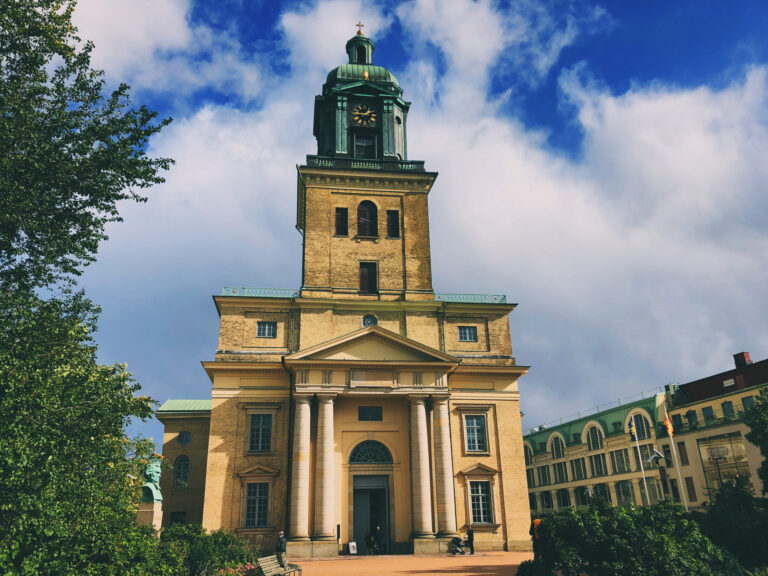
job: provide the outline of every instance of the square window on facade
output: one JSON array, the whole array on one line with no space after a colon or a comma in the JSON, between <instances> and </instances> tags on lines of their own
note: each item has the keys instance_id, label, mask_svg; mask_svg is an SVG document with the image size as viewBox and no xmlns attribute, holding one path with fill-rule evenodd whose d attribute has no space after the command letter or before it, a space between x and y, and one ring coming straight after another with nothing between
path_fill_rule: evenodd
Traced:
<instances>
[{"instance_id":1,"label":"square window on facade","mask_svg":"<svg viewBox=\"0 0 768 576\"><path fill-rule=\"evenodd\" d=\"M555 483L563 483L568 482L567 466L567 462L558 462L553 465Z\"/></svg>"},{"instance_id":2,"label":"square window on facade","mask_svg":"<svg viewBox=\"0 0 768 576\"><path fill-rule=\"evenodd\" d=\"M359 291L365 293L378 293L377 268L377 264L374 262L359 262L360 270L360 276Z\"/></svg>"},{"instance_id":3,"label":"square window on facade","mask_svg":"<svg viewBox=\"0 0 768 576\"><path fill-rule=\"evenodd\" d=\"M573 480L578 480L585 479L587 476L585 460L584 458L579 458L571 461L571 466L572 476Z\"/></svg>"},{"instance_id":4,"label":"square window on facade","mask_svg":"<svg viewBox=\"0 0 768 576\"><path fill-rule=\"evenodd\" d=\"M731 401L724 401L722 404L723 417L728 418L735 418L735 412L733 404Z\"/></svg>"},{"instance_id":5,"label":"square window on facade","mask_svg":"<svg viewBox=\"0 0 768 576\"><path fill-rule=\"evenodd\" d=\"M466 448L468 452L487 452L486 418L483 413L478 415L465 415Z\"/></svg>"},{"instance_id":6,"label":"square window on facade","mask_svg":"<svg viewBox=\"0 0 768 576\"><path fill-rule=\"evenodd\" d=\"M473 326L459 326L458 328L459 342L478 342L477 327Z\"/></svg>"},{"instance_id":7,"label":"square window on facade","mask_svg":"<svg viewBox=\"0 0 768 576\"><path fill-rule=\"evenodd\" d=\"M272 414L250 414L249 452L271 452Z\"/></svg>"},{"instance_id":8,"label":"square window on facade","mask_svg":"<svg viewBox=\"0 0 768 576\"><path fill-rule=\"evenodd\" d=\"M552 494L549 492L542 492L540 494L541 508L544 510L552 509L554 507L553 504Z\"/></svg>"},{"instance_id":9,"label":"square window on facade","mask_svg":"<svg viewBox=\"0 0 768 576\"><path fill-rule=\"evenodd\" d=\"M601 454L603 453L589 456L590 464L593 477L603 476L607 474L607 467L606 463L605 454Z\"/></svg>"},{"instance_id":10,"label":"square window on facade","mask_svg":"<svg viewBox=\"0 0 768 576\"><path fill-rule=\"evenodd\" d=\"M558 509L569 508L571 505L570 495L567 489L558 490L556 494Z\"/></svg>"},{"instance_id":11,"label":"square window on facade","mask_svg":"<svg viewBox=\"0 0 768 576\"><path fill-rule=\"evenodd\" d=\"M472 481L470 484L471 510L472 524L488 524L493 523L491 500L491 487L490 482L486 481L476 482Z\"/></svg>"},{"instance_id":12,"label":"square window on facade","mask_svg":"<svg viewBox=\"0 0 768 576\"><path fill-rule=\"evenodd\" d=\"M383 421L383 411L381 406L358 406L358 421Z\"/></svg>"},{"instance_id":13,"label":"square window on facade","mask_svg":"<svg viewBox=\"0 0 768 576\"><path fill-rule=\"evenodd\" d=\"M754 396L749 395L742 398L742 404L744 411L746 411L750 409L754 406L755 402Z\"/></svg>"},{"instance_id":14,"label":"square window on facade","mask_svg":"<svg viewBox=\"0 0 768 576\"><path fill-rule=\"evenodd\" d=\"M170 513L170 520L169 522L171 525L176 524L186 524L186 511L174 511Z\"/></svg>"},{"instance_id":15,"label":"square window on facade","mask_svg":"<svg viewBox=\"0 0 768 576\"><path fill-rule=\"evenodd\" d=\"M705 422L709 423L714 421L715 419L714 411L712 407L710 406L706 406L702 408L702 412Z\"/></svg>"},{"instance_id":16,"label":"square window on facade","mask_svg":"<svg viewBox=\"0 0 768 576\"><path fill-rule=\"evenodd\" d=\"M259 321L257 324L257 338L276 338L277 334L277 323L269 321Z\"/></svg>"},{"instance_id":17,"label":"square window on facade","mask_svg":"<svg viewBox=\"0 0 768 576\"><path fill-rule=\"evenodd\" d=\"M268 527L269 483L247 483L245 519L245 528L264 528Z\"/></svg>"},{"instance_id":18,"label":"square window on facade","mask_svg":"<svg viewBox=\"0 0 768 576\"><path fill-rule=\"evenodd\" d=\"M574 488L574 492L575 502L576 506L587 506L589 503L589 493L587 487L583 486L578 486Z\"/></svg>"},{"instance_id":19,"label":"square window on facade","mask_svg":"<svg viewBox=\"0 0 768 576\"><path fill-rule=\"evenodd\" d=\"M337 207L335 210L335 235L340 236L348 236L348 209L346 208Z\"/></svg>"},{"instance_id":20,"label":"square window on facade","mask_svg":"<svg viewBox=\"0 0 768 576\"><path fill-rule=\"evenodd\" d=\"M551 480L549 466L546 465L544 466L537 467L538 483L541 486L551 485Z\"/></svg>"},{"instance_id":21,"label":"square window on facade","mask_svg":"<svg viewBox=\"0 0 768 576\"><path fill-rule=\"evenodd\" d=\"M626 473L631 471L631 466L627 448L610 452L613 471L614 474Z\"/></svg>"},{"instance_id":22,"label":"square window on facade","mask_svg":"<svg viewBox=\"0 0 768 576\"><path fill-rule=\"evenodd\" d=\"M387 210L387 236L390 238L400 238L400 222L399 211L395 210Z\"/></svg>"}]
</instances>

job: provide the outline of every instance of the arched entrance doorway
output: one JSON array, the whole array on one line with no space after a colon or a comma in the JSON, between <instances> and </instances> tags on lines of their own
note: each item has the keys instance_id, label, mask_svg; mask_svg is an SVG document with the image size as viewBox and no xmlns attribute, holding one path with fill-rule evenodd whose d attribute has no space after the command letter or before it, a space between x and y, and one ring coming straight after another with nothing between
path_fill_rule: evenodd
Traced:
<instances>
[{"instance_id":1,"label":"arched entrance doorway","mask_svg":"<svg viewBox=\"0 0 768 576\"><path fill-rule=\"evenodd\" d=\"M353 487L353 539L357 544L359 554L374 553L373 547L377 548L376 553L384 554L390 551L390 474L393 462L392 455L385 445L374 440L367 440L357 444L350 454L349 461Z\"/></svg>"}]
</instances>

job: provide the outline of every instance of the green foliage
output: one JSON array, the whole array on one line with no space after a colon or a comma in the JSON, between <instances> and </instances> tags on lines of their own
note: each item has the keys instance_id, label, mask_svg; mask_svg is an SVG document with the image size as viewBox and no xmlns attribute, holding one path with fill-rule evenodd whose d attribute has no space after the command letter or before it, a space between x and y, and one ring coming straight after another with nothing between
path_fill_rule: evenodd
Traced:
<instances>
[{"instance_id":1,"label":"green foliage","mask_svg":"<svg viewBox=\"0 0 768 576\"><path fill-rule=\"evenodd\" d=\"M248 570L237 572L239 566L254 562L258 559L258 550L229 532L220 530L207 534L200 525L183 525L177 524L164 529L160 536L160 552L164 565L172 569L175 576L210 576L222 569L233 568L235 574L248 574Z\"/></svg>"},{"instance_id":2,"label":"green foliage","mask_svg":"<svg viewBox=\"0 0 768 576\"><path fill-rule=\"evenodd\" d=\"M4 2L0 11L0 151L0 275L4 288L44 286L79 274L79 267L92 261L101 240L105 239L104 227L107 222L119 220L117 202L124 199L145 200L135 191L163 181L158 172L169 167L171 160L148 158L145 153L147 140L171 120L156 121L156 114L143 107L131 107L127 85L121 85L110 95L104 96L104 73L90 68L91 43L81 43L71 22L74 1L35 0L20 2Z\"/></svg>"},{"instance_id":3,"label":"green foliage","mask_svg":"<svg viewBox=\"0 0 768 576\"><path fill-rule=\"evenodd\" d=\"M763 567L768 569L768 549L765 545L765 538L768 533L768 500L754 497L746 479L740 477L734 482L726 482L714 496L714 500L707 508L705 513L697 513L696 518L705 534L717 545L727 549L734 554L745 568L752 569Z\"/></svg>"},{"instance_id":4,"label":"green foliage","mask_svg":"<svg viewBox=\"0 0 768 576\"><path fill-rule=\"evenodd\" d=\"M559 574L566 576L586 575L593 576L613 576L617 574L642 574L646 576L733 576L745 574L730 554L716 547L699 529L697 524L689 519L680 507L669 503L663 503L655 506L636 508L593 506L586 509L570 509L545 518L539 529L541 535L540 560L521 566L520 576L533 576Z\"/></svg>"},{"instance_id":5,"label":"green foliage","mask_svg":"<svg viewBox=\"0 0 768 576\"><path fill-rule=\"evenodd\" d=\"M146 396L134 396L138 389L123 365L99 366L95 359L96 348L92 341L97 309L80 294L69 294L47 301L19 292L0 292L0 309L4 315L0 327L0 457L0 526L0 565L7 574L115 574L132 572L113 564L129 555L142 555L141 532L134 524L144 465L154 449L147 440L130 441L123 430L129 418L148 418L151 414L151 402Z\"/></svg>"},{"instance_id":6,"label":"green foliage","mask_svg":"<svg viewBox=\"0 0 768 576\"><path fill-rule=\"evenodd\" d=\"M744 414L743 419L744 423L750 428L750 432L745 436L748 440L758 447L763 458L761 465L758 471L758 475L762 482L763 488L763 493L768 493L768 389L763 389L756 400L755 405Z\"/></svg>"}]
</instances>

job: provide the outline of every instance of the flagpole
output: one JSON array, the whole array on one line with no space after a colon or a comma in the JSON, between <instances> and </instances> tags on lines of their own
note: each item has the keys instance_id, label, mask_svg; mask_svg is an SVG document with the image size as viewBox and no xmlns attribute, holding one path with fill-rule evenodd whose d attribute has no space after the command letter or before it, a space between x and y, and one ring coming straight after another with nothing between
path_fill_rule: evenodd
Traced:
<instances>
[{"instance_id":1,"label":"flagpole","mask_svg":"<svg viewBox=\"0 0 768 576\"><path fill-rule=\"evenodd\" d=\"M643 484L645 489L646 500L649 506L650 504L650 495L648 491L642 456L640 450L639 442L636 429L634 427L634 417L633 417L630 424L631 430L635 440L638 458L638 461L640 465L643 480Z\"/></svg>"},{"instance_id":2,"label":"flagpole","mask_svg":"<svg viewBox=\"0 0 768 576\"><path fill-rule=\"evenodd\" d=\"M679 460L674 439L674 431L670 422L670 424L667 428L674 461L677 474L679 491L683 501L686 512L689 511L687 499L684 486L683 485L680 469ZM665 404L665 422L669 422L669 416Z\"/></svg>"}]
</instances>

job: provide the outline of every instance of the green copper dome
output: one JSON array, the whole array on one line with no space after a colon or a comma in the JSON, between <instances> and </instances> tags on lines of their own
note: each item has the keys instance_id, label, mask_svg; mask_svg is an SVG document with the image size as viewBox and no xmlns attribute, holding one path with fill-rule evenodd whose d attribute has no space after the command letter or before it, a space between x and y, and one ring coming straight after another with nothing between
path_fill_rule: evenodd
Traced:
<instances>
[{"instance_id":1,"label":"green copper dome","mask_svg":"<svg viewBox=\"0 0 768 576\"><path fill-rule=\"evenodd\" d=\"M330 71L326 80L326 84L329 85L340 83L359 82L363 81L374 82L389 83L394 85L394 87L399 88L399 83L395 75L385 68L371 64L358 64L348 63L340 66ZM369 73L366 79L364 72Z\"/></svg>"}]
</instances>

